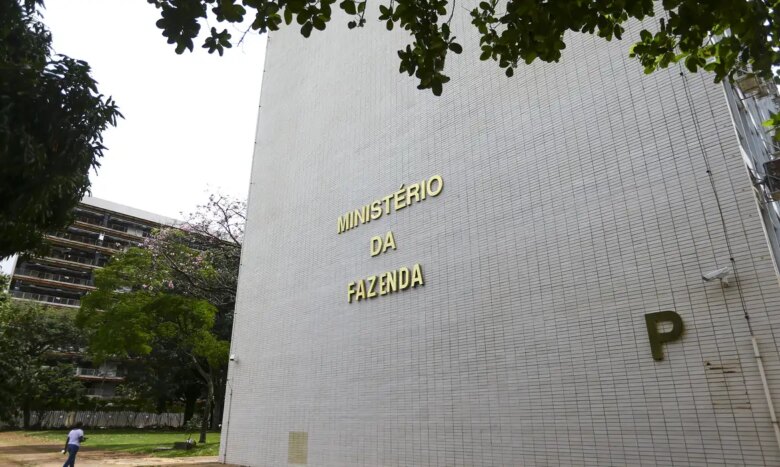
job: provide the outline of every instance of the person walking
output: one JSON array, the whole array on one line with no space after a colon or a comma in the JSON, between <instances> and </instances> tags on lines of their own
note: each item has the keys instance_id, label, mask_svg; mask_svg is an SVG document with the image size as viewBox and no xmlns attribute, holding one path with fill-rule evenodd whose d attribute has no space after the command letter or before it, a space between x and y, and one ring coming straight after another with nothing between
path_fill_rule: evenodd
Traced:
<instances>
[{"instance_id":1,"label":"person walking","mask_svg":"<svg viewBox=\"0 0 780 467\"><path fill-rule=\"evenodd\" d=\"M68 453L68 458L62 467L75 467L75 459L80 447L80 443L86 440L82 428L83 424L81 422L77 422L67 436L65 448L62 452L63 454Z\"/></svg>"}]
</instances>

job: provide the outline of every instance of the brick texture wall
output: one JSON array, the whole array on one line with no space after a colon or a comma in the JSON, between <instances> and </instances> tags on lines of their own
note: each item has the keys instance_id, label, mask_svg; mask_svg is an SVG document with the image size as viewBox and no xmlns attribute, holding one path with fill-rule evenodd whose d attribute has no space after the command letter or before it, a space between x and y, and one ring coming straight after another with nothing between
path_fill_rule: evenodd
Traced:
<instances>
[{"instance_id":1,"label":"brick texture wall","mask_svg":"<svg viewBox=\"0 0 780 467\"><path fill-rule=\"evenodd\" d=\"M780 451L775 441L744 315L746 308L760 345L775 400L780 401L779 317L780 291L721 88L707 76L684 74L677 67L648 76L626 55L639 27L632 27L624 41L611 43L587 36L570 37L561 63L523 66L508 80L494 63L477 61L477 40L464 13L455 16L454 27L467 51L447 59L451 81L440 98L415 89L414 79L399 75L396 51L407 38L371 21L364 30L348 31L342 17L307 42L293 29L271 34L265 68L237 311L221 454L228 462L266 467L302 463L313 466L780 465ZM446 185L440 195L337 235L337 216L438 173ZM347 303L348 282L415 263L423 265L425 286L357 303ZM681 339L664 347L665 361L651 358L644 314L672 309L682 316L687 330ZM701 273L729 265L728 240L737 263L739 287L702 282ZM398 249L371 258L368 239L393 231Z\"/></svg>"}]
</instances>

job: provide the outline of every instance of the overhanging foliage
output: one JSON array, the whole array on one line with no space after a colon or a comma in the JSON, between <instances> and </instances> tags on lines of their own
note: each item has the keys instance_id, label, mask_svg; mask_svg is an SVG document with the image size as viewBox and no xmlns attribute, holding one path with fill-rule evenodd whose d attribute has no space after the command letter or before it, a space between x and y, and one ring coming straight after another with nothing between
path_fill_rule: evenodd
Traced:
<instances>
[{"instance_id":1,"label":"overhanging foliage","mask_svg":"<svg viewBox=\"0 0 780 467\"><path fill-rule=\"evenodd\" d=\"M89 170L99 166L98 160L103 154L102 133L110 125L115 125L120 114L114 101L99 94L88 63L62 55L52 55L51 35L41 21L38 12L43 0L0 0L0 258L19 252L41 249L43 233L65 227L70 222L70 212L89 190Z\"/></svg>"},{"instance_id":2,"label":"overhanging foliage","mask_svg":"<svg viewBox=\"0 0 780 467\"><path fill-rule=\"evenodd\" d=\"M452 34L450 25L454 12L465 8L454 0L385 0L371 4L364 0L301 0L147 0L161 11L161 19L156 23L170 43L175 44L177 54L192 49L203 25L223 23L237 25L248 24L248 28L262 33L295 23L303 36L308 37L316 30L324 30L334 15L334 9L341 9L349 16L347 28L363 27L370 22L381 22L389 31L397 26L408 32L411 43L398 51L401 72L416 76L419 89L429 89L438 96L450 78L444 72L448 52L461 53L464 47L480 47L482 60L493 60L511 77L518 66L538 60L553 62L560 60L567 33L594 34L606 40L621 39L625 23L631 19L644 20L655 17L657 4L651 0L485 0L468 10L473 25L479 31L479 44L460 44ZM656 19L656 27L641 31L640 41L630 47L630 55L637 58L648 73L681 61L692 73L702 68L713 73L716 83L739 72L752 71L767 79L775 76L773 69L780 65L780 26L777 21L777 1L713 0L663 0L660 4L664 14ZM211 26L201 46L220 55L236 41L226 29Z\"/></svg>"}]
</instances>

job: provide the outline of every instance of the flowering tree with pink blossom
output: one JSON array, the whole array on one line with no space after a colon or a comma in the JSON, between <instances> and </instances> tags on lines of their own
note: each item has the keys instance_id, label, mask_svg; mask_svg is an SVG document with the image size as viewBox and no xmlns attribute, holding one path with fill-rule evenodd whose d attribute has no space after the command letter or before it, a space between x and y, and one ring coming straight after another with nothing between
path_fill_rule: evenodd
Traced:
<instances>
[{"instance_id":1,"label":"flowering tree with pink blossom","mask_svg":"<svg viewBox=\"0 0 780 467\"><path fill-rule=\"evenodd\" d=\"M176 290L180 294L208 301L222 313L231 313L234 308L241 248L246 220L246 202L219 194L212 194L206 204L201 205L180 225L160 230L146 240L144 247L152 253L154 268L158 271L164 271L166 277L158 286Z\"/></svg>"},{"instance_id":2,"label":"flowering tree with pink blossom","mask_svg":"<svg viewBox=\"0 0 780 467\"><path fill-rule=\"evenodd\" d=\"M247 203L221 195L212 195L206 204L202 205L180 225L158 230L139 248L134 248L113 257L106 267L96 272L96 289L83 298L78 321L90 333L90 351L98 358L121 357L188 366L193 377L201 383L206 397L200 441L205 442L208 425L221 418L234 304ZM144 382L144 387L159 387L163 385ZM168 385L183 383L175 380Z\"/></svg>"}]
</instances>

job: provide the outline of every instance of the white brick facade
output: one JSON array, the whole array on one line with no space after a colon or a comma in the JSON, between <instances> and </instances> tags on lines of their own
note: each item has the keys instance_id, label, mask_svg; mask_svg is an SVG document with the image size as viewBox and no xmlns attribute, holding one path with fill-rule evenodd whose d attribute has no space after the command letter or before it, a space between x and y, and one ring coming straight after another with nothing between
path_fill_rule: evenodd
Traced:
<instances>
[{"instance_id":1,"label":"white brick facade","mask_svg":"<svg viewBox=\"0 0 780 467\"><path fill-rule=\"evenodd\" d=\"M709 163L738 272L739 285L761 349L774 399L780 402L780 290L721 87L711 83L711 76L680 75L678 67L645 76L639 64L625 57L633 36L612 44L589 36L570 36L562 63L525 66L507 80L494 63L476 60L476 40L465 13L454 20L466 52L447 58L451 81L440 98L415 89L415 81L399 74L396 51L406 38L372 22L364 30L348 31L342 17L307 41L292 29L271 35L268 46L239 291L221 454L230 463L273 467L302 461L288 441L304 439L306 464L313 466L780 465L780 460L736 282L727 287L700 279L703 272L730 265L726 237L705 162ZM337 235L337 216L438 173L446 185L440 195ZM357 303L347 303L348 282L415 263L423 265L425 286ZM682 316L687 330L681 339L664 346L665 361L651 358L644 314L672 309ZM398 249L371 258L369 238L393 231Z\"/></svg>"}]
</instances>

